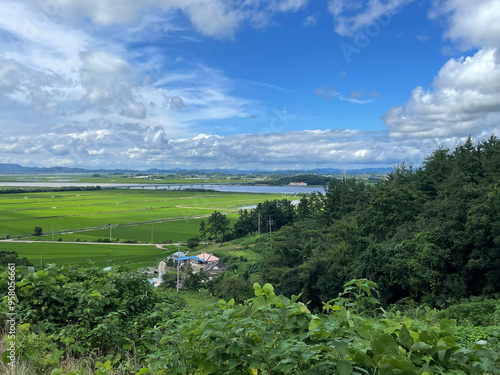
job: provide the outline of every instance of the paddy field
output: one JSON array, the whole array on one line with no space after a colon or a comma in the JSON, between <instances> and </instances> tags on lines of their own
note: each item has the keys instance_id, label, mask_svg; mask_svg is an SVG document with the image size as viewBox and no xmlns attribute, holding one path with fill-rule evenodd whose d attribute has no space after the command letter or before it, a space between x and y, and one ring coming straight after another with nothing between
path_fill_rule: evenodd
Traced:
<instances>
[{"instance_id":1,"label":"paddy field","mask_svg":"<svg viewBox=\"0 0 500 375\"><path fill-rule=\"evenodd\" d=\"M199 192L160 190L117 190L90 191L0 194L0 238L5 238L0 243L0 250L12 250L17 252L20 257L26 257L37 266L41 261L60 265L71 264L85 265L91 262L102 266L128 263L134 268L151 265L177 250L176 244L198 235L200 221L207 218L215 210L225 213L233 224L237 219L239 210L267 200L293 197L280 194L231 193L223 192ZM34 236L35 227L42 227L42 236Z\"/></svg>"}]
</instances>

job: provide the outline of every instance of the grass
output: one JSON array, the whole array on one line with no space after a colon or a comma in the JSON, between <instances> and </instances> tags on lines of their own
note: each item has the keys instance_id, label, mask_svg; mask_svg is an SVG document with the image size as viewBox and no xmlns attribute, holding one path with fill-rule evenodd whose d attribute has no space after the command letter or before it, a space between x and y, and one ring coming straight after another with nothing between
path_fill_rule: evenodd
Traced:
<instances>
[{"instance_id":1,"label":"grass","mask_svg":"<svg viewBox=\"0 0 500 375\"><path fill-rule=\"evenodd\" d=\"M86 265L90 261L102 266L118 264L128 262L134 268L153 265L150 263L162 254L162 250L152 246L148 247L83 244L71 244L67 242L94 242L110 238L114 241L137 241L141 243L170 243L183 242L192 237L198 236L200 221L207 218L215 210L225 213L234 225L238 218L237 213L241 207L251 206L266 200L285 198L282 194L265 194L214 192L194 192L174 190L125 190L101 190L91 191L0 194L0 237L38 241L33 243L0 242L0 249L14 250L22 257L26 257L36 264L40 264L40 254L43 253L44 263L55 263L59 265L73 264ZM206 251L223 253L230 257L237 258L242 256L253 262L259 259L260 255L251 251L247 245L233 245L215 246ZM43 236L33 237L34 227L42 227ZM61 239L60 243L43 243L43 241L56 241Z\"/></svg>"},{"instance_id":2,"label":"grass","mask_svg":"<svg viewBox=\"0 0 500 375\"><path fill-rule=\"evenodd\" d=\"M2 242L0 245L1 250L15 251L21 258L26 257L36 266L40 265L41 257L44 264L54 263L60 266L67 266L71 265L86 266L90 262L100 267L115 266L127 264L133 269L150 266L156 266L160 260L177 251L177 247L173 246L166 250L157 249L155 246L113 245L83 244L61 243L30 243Z\"/></svg>"},{"instance_id":3,"label":"grass","mask_svg":"<svg viewBox=\"0 0 500 375\"><path fill-rule=\"evenodd\" d=\"M215 244L204 247L199 245L198 249L201 251L204 251L208 253L212 253L217 256L223 257L226 259L234 258L233 259L242 257L246 259L250 263L255 263L262 259L263 255L252 250L252 244L248 245L249 242L255 242L255 239L251 240L246 238L244 239L239 239L225 243L221 246L220 244ZM245 245L242 243L243 241Z\"/></svg>"},{"instance_id":4,"label":"grass","mask_svg":"<svg viewBox=\"0 0 500 375\"><path fill-rule=\"evenodd\" d=\"M178 294L180 298L182 298L186 303L186 308L194 310L201 310L205 308L209 304L218 302L219 300L218 298L213 296L206 290L197 291L181 290Z\"/></svg>"},{"instance_id":5,"label":"grass","mask_svg":"<svg viewBox=\"0 0 500 375\"><path fill-rule=\"evenodd\" d=\"M185 236L182 240L197 235L199 221L188 222L208 216L215 210L228 214L236 214L240 208L270 199L282 198L282 195L238 193L196 193L181 191L107 190L103 191L93 191L50 193L6 194L0 197L0 236L21 237L30 237L35 226L41 227L47 236L42 239L52 239L52 231L58 233L104 229L110 231L106 224L122 226L149 224L157 222L178 221L189 228L183 230ZM131 238L133 232L127 231L125 238L149 242L151 235L138 235L143 238ZM108 237L99 232L95 234L84 233L87 237ZM178 226L171 229L170 234L180 234ZM163 240L171 239L167 229ZM137 228L140 233L145 230Z\"/></svg>"}]
</instances>

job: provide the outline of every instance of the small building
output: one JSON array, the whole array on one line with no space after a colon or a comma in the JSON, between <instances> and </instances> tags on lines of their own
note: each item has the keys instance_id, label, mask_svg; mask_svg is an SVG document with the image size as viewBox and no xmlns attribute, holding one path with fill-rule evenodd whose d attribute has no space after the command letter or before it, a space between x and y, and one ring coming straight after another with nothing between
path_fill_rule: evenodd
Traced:
<instances>
[{"instance_id":1,"label":"small building","mask_svg":"<svg viewBox=\"0 0 500 375\"><path fill-rule=\"evenodd\" d=\"M305 182L291 182L290 181L289 186L302 187L306 187L309 185Z\"/></svg>"},{"instance_id":2,"label":"small building","mask_svg":"<svg viewBox=\"0 0 500 375\"><path fill-rule=\"evenodd\" d=\"M226 270L227 266L227 265L220 260L216 261L214 261L206 264L204 268L204 271L207 276L211 279L218 276L224 271Z\"/></svg>"},{"instance_id":3,"label":"small building","mask_svg":"<svg viewBox=\"0 0 500 375\"><path fill-rule=\"evenodd\" d=\"M220 260L219 258L211 254L204 252L201 253L195 256L201 259L206 262L216 262Z\"/></svg>"},{"instance_id":4,"label":"small building","mask_svg":"<svg viewBox=\"0 0 500 375\"><path fill-rule=\"evenodd\" d=\"M199 265L203 263L206 263L206 260L203 259L196 256L184 256L186 257L174 258L175 261L177 261L182 264L187 263L189 263L193 265Z\"/></svg>"}]
</instances>

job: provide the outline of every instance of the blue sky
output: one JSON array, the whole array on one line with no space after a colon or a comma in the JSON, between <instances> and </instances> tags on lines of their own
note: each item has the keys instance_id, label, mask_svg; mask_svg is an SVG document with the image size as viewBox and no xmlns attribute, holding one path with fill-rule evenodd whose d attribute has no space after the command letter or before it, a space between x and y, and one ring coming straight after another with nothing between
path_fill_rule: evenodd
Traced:
<instances>
[{"instance_id":1,"label":"blue sky","mask_svg":"<svg viewBox=\"0 0 500 375\"><path fill-rule=\"evenodd\" d=\"M36 166L75 166L91 168L193 168L286 169L391 167L404 161L417 165L439 145L452 148L471 134L477 141L499 131L500 107L500 0L429 0L233 0L121 0L0 0L0 103L0 162Z\"/></svg>"}]
</instances>

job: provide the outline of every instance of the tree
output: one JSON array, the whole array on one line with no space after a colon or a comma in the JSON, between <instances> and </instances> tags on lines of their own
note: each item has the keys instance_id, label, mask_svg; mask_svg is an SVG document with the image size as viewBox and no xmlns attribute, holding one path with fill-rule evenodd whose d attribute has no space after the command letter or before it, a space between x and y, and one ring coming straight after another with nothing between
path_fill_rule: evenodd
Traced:
<instances>
[{"instance_id":1,"label":"tree","mask_svg":"<svg viewBox=\"0 0 500 375\"><path fill-rule=\"evenodd\" d=\"M201 240L205 241L207 232L206 224L204 220L203 219L200 223L200 229L199 227L200 236Z\"/></svg>"},{"instance_id":2,"label":"tree","mask_svg":"<svg viewBox=\"0 0 500 375\"><path fill-rule=\"evenodd\" d=\"M240 238L246 236L246 235L255 233L257 230L256 218L253 212L249 212L245 209L239 211L239 216L238 221L234 225L233 229L233 233L235 238Z\"/></svg>"},{"instance_id":3,"label":"tree","mask_svg":"<svg viewBox=\"0 0 500 375\"><path fill-rule=\"evenodd\" d=\"M207 231L216 241L220 238L221 244L224 242L224 235L229 231L230 227L230 219L226 217L226 215L218 211L214 211L208 220L207 227Z\"/></svg>"},{"instance_id":4,"label":"tree","mask_svg":"<svg viewBox=\"0 0 500 375\"><path fill-rule=\"evenodd\" d=\"M173 273L167 273L169 272L162 274L162 286L169 289L176 289L177 285L177 275Z\"/></svg>"},{"instance_id":5,"label":"tree","mask_svg":"<svg viewBox=\"0 0 500 375\"><path fill-rule=\"evenodd\" d=\"M13 263L17 266L25 265L23 266L33 266L33 265L26 257L20 258L19 258L17 253L13 251L1 250L0 251L0 266L7 266L9 263Z\"/></svg>"},{"instance_id":6,"label":"tree","mask_svg":"<svg viewBox=\"0 0 500 375\"><path fill-rule=\"evenodd\" d=\"M33 235L36 236L41 236L43 232L42 228L37 226L37 227L34 228L34 232Z\"/></svg>"},{"instance_id":7,"label":"tree","mask_svg":"<svg viewBox=\"0 0 500 375\"><path fill-rule=\"evenodd\" d=\"M187 247L191 250L198 246L199 242L200 239L197 237L192 237L187 240Z\"/></svg>"}]
</instances>

